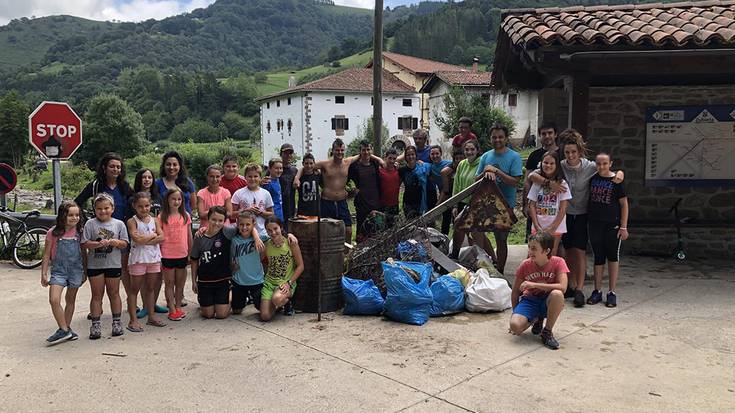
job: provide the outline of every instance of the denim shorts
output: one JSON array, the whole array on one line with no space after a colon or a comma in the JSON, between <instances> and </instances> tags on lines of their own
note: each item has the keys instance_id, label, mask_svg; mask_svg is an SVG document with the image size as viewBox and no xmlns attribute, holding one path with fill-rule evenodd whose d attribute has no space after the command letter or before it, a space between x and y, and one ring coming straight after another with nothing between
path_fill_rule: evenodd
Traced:
<instances>
[{"instance_id":1,"label":"denim shorts","mask_svg":"<svg viewBox=\"0 0 735 413\"><path fill-rule=\"evenodd\" d=\"M58 285L63 287L74 288L79 288L83 284L84 278L83 270L81 268L77 271L67 268L56 269L52 268L49 281L49 285Z\"/></svg>"}]
</instances>

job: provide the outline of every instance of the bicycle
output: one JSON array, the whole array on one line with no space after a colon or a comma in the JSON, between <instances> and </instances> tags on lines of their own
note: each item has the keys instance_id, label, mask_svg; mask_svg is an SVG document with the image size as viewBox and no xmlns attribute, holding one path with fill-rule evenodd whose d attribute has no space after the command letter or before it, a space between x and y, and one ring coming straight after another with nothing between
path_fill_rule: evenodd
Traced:
<instances>
[{"instance_id":1,"label":"bicycle","mask_svg":"<svg viewBox=\"0 0 735 413\"><path fill-rule=\"evenodd\" d=\"M671 215L673 212L674 218L674 224L676 229L677 235L677 246L674 252L674 254L678 261L682 262L687 259L687 255L684 249L683 238L681 232L681 225L689 223L691 221L691 217L680 217L678 208L680 203L682 202L683 198L678 198L674 204L669 210L668 214Z\"/></svg>"},{"instance_id":2,"label":"bicycle","mask_svg":"<svg viewBox=\"0 0 735 413\"><path fill-rule=\"evenodd\" d=\"M46 235L49 229L41 226L34 226L29 228L26 222L29 218L40 216L40 212L36 210L25 212L23 218L17 218L9 214L7 210L0 210L0 234L3 244L0 250L0 255L5 256L6 253L11 252L13 263L19 267L25 269L32 269L37 267L41 264L43 257Z\"/></svg>"}]
</instances>

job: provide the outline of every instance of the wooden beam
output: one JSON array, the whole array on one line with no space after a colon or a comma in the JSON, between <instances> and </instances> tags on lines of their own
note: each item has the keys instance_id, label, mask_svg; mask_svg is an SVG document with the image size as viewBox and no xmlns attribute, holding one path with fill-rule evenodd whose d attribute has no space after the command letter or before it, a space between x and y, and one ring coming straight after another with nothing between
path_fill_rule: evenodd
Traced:
<instances>
[{"instance_id":1,"label":"wooden beam","mask_svg":"<svg viewBox=\"0 0 735 413\"><path fill-rule=\"evenodd\" d=\"M580 132L583 137L587 138L588 124L589 94L589 79L587 73L578 72L571 76L571 80L566 82L568 93L569 104L568 127L573 128Z\"/></svg>"}]
</instances>

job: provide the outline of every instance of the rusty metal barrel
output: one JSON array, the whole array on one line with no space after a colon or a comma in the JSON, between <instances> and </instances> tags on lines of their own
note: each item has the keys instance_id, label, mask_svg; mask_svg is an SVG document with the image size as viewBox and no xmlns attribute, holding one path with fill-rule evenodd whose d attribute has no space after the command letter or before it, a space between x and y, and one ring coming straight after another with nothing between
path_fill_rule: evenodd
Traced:
<instances>
[{"instance_id":1,"label":"rusty metal barrel","mask_svg":"<svg viewBox=\"0 0 735 413\"><path fill-rule=\"evenodd\" d=\"M322 218L320 227L321 243L320 253L321 257L322 289L321 312L330 312L335 311L343 307L343 300L341 280L344 263L344 242L345 226L343 221L326 218ZM319 292L318 284L319 276L318 259L317 220L293 218L289 220L289 232L297 237L304 262L304 272L298 280L293 302L295 309L305 312L314 313L318 312Z\"/></svg>"}]
</instances>

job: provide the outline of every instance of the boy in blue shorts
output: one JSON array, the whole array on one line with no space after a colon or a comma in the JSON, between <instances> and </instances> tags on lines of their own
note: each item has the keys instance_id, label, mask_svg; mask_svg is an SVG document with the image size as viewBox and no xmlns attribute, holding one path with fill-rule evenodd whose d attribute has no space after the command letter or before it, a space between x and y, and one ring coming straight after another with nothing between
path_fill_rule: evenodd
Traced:
<instances>
[{"instance_id":1,"label":"boy in blue shorts","mask_svg":"<svg viewBox=\"0 0 735 413\"><path fill-rule=\"evenodd\" d=\"M566 291L568 279L567 275L569 270L563 258L551 255L554 243L554 238L551 234L540 232L530 236L528 244L529 258L523 261L517 270L511 296L513 311L510 321L510 332L515 335L520 335L532 324L532 334L541 334L541 339L544 345L553 350L559 349L559 344L553 335L552 330L564 306L564 291Z\"/></svg>"}]
</instances>

